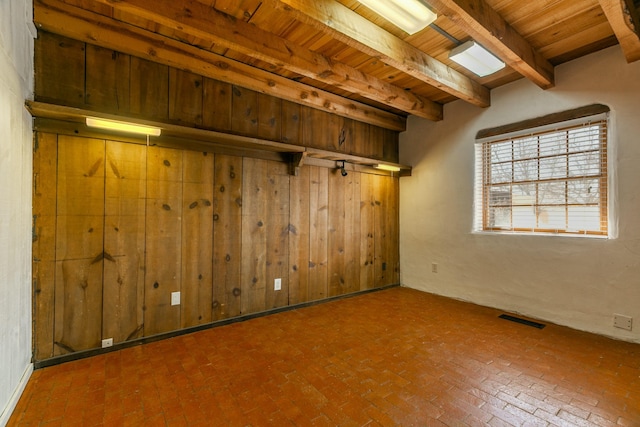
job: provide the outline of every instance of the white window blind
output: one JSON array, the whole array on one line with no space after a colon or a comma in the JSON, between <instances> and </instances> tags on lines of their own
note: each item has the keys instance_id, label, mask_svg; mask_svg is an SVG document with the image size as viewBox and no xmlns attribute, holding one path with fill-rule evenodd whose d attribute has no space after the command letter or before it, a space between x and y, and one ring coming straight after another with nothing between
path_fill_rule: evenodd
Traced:
<instances>
[{"instance_id":1,"label":"white window blind","mask_svg":"<svg viewBox=\"0 0 640 427\"><path fill-rule=\"evenodd\" d=\"M597 235L606 236L608 224L607 123L606 113L569 122L560 123L542 128L486 138L476 143L476 175L474 225L475 231Z\"/></svg>"}]
</instances>

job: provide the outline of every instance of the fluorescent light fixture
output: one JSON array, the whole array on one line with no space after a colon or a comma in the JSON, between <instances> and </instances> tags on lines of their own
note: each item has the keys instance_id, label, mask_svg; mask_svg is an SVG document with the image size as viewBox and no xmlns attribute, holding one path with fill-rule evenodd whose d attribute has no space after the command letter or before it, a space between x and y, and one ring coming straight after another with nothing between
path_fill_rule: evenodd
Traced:
<instances>
[{"instance_id":1,"label":"fluorescent light fixture","mask_svg":"<svg viewBox=\"0 0 640 427\"><path fill-rule=\"evenodd\" d=\"M157 127L134 124L126 122L104 119L90 117L86 117L86 125L88 126L102 129L120 131L130 133L154 136L159 136L161 133L161 129Z\"/></svg>"},{"instance_id":2,"label":"fluorescent light fixture","mask_svg":"<svg viewBox=\"0 0 640 427\"><path fill-rule=\"evenodd\" d=\"M437 19L437 15L433 12L423 3L419 0L358 0L363 4L378 14L403 30L409 34L413 34L423 29Z\"/></svg>"},{"instance_id":3,"label":"fluorescent light fixture","mask_svg":"<svg viewBox=\"0 0 640 427\"><path fill-rule=\"evenodd\" d=\"M454 48L449 54L449 58L481 77L489 75L498 71L505 67L504 63L480 45L474 41L470 40Z\"/></svg>"},{"instance_id":4,"label":"fluorescent light fixture","mask_svg":"<svg viewBox=\"0 0 640 427\"><path fill-rule=\"evenodd\" d=\"M374 166L376 169L394 172L397 172L401 170L401 168L396 166L384 164L378 164Z\"/></svg>"}]
</instances>

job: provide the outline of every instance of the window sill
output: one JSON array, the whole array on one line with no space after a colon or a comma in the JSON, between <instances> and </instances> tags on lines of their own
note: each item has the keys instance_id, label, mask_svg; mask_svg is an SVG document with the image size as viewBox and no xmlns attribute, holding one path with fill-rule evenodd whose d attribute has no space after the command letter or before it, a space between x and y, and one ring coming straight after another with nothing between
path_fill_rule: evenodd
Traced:
<instances>
[{"instance_id":1,"label":"window sill","mask_svg":"<svg viewBox=\"0 0 640 427\"><path fill-rule=\"evenodd\" d=\"M606 235L582 234L558 233L530 232L508 231L472 231L471 234L479 235L496 236L525 236L548 237L555 237L575 238L584 239L609 240L614 238Z\"/></svg>"}]
</instances>

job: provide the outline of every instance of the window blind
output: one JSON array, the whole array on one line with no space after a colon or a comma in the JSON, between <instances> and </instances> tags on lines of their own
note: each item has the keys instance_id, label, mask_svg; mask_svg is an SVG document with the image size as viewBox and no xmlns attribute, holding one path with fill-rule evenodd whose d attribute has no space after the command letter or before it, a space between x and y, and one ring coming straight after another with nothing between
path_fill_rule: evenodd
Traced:
<instances>
[{"instance_id":1,"label":"window blind","mask_svg":"<svg viewBox=\"0 0 640 427\"><path fill-rule=\"evenodd\" d=\"M599 235L606 236L608 220L607 125L607 116L603 114L574 121L508 135L500 135L478 141L476 145L476 173L474 225L474 231Z\"/></svg>"}]
</instances>

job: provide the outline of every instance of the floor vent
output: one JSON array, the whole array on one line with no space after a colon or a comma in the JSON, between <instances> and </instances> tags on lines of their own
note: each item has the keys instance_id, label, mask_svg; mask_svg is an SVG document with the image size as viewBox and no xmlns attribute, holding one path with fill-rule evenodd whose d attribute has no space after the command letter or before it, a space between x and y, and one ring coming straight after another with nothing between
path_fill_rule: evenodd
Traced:
<instances>
[{"instance_id":1,"label":"floor vent","mask_svg":"<svg viewBox=\"0 0 640 427\"><path fill-rule=\"evenodd\" d=\"M498 317L500 318L514 322L533 327L540 329L543 329L546 325L544 324L516 317L509 315L503 314Z\"/></svg>"}]
</instances>

